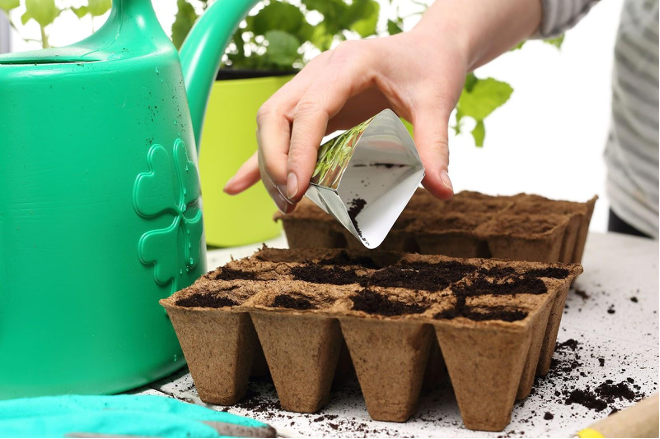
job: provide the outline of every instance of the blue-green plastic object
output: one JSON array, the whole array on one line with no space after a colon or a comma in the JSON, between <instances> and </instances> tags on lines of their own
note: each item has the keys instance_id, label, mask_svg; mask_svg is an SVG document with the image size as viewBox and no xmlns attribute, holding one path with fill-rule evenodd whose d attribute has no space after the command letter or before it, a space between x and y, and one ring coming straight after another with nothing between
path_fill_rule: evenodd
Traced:
<instances>
[{"instance_id":1,"label":"blue-green plastic object","mask_svg":"<svg viewBox=\"0 0 660 439\"><path fill-rule=\"evenodd\" d=\"M186 403L166 397L141 395L95 396L69 396L28 398L0 401L0 437L54 437L109 436L170 437L201 437L206 438L229 437L275 437L276 431L267 424L255 420Z\"/></svg>"},{"instance_id":2,"label":"blue-green plastic object","mask_svg":"<svg viewBox=\"0 0 660 439\"><path fill-rule=\"evenodd\" d=\"M226 45L240 21L257 0L217 0L191 31L180 56L158 23L150 0L115 0L106 24L90 37L68 47L0 56L0 355L0 399L69 393L88 394L120 392L165 376L185 364L174 330L157 301L188 285L205 272L205 245L197 161L197 146L209 92ZM231 148L220 144L207 147Z\"/></svg>"}]
</instances>

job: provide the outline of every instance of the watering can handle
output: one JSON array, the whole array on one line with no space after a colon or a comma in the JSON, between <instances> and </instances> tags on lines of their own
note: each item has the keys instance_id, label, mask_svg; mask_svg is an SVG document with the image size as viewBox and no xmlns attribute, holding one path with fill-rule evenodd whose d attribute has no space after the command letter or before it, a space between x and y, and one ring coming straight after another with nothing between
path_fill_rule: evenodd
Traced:
<instances>
[{"instance_id":1,"label":"watering can handle","mask_svg":"<svg viewBox=\"0 0 660 439\"><path fill-rule=\"evenodd\" d=\"M201 135L205 112L211 88L215 80L225 50L232 36L242 20L259 0L217 0L208 9L197 22L184 42L180 52L180 57L198 152L200 147Z\"/></svg>"}]
</instances>

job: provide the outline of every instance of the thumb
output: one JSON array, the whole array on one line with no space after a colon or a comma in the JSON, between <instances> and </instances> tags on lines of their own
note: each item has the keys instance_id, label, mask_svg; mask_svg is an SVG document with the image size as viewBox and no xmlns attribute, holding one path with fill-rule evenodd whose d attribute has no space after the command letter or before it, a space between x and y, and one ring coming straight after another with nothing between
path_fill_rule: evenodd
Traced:
<instances>
[{"instance_id":1,"label":"thumb","mask_svg":"<svg viewBox=\"0 0 660 439\"><path fill-rule=\"evenodd\" d=\"M449 155L448 142L448 123L451 110L446 111L437 107L424 109L413 114L414 138L418 152L425 169L426 176L422 182L424 187L436 197L445 200L453 197L453 187L448 174Z\"/></svg>"}]
</instances>

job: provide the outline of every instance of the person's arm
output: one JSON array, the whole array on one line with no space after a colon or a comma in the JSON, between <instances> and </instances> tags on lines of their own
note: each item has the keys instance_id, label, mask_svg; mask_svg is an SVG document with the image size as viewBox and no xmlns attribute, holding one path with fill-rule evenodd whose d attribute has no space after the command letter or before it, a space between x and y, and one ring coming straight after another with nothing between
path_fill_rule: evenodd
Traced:
<instances>
[{"instance_id":1,"label":"person's arm","mask_svg":"<svg viewBox=\"0 0 660 439\"><path fill-rule=\"evenodd\" d=\"M388 107L413 124L415 141L426 172L423 185L438 198L449 199L454 192L447 172L449 157L447 138L448 120L460 95L466 74L501 54L536 32L541 22L541 0L502 0L486 2L482 0L436 0L413 30L389 37L345 42L315 58L261 107L257 116L259 152L243 165L225 187L225 192L235 194L247 189L261 178L278 207L285 213L291 212L307 189L317 157L317 151L323 136L336 130L349 128Z\"/></svg>"}]
</instances>

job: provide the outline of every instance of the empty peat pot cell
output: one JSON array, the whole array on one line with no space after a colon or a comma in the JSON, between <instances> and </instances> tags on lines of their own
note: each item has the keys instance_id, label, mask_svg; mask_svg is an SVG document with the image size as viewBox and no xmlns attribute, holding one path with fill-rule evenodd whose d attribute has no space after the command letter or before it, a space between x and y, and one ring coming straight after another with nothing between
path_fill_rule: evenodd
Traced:
<instances>
[{"instance_id":1,"label":"empty peat pot cell","mask_svg":"<svg viewBox=\"0 0 660 439\"><path fill-rule=\"evenodd\" d=\"M549 264L478 259L462 260L443 256L327 249L284 250L264 249L251 257L235 261L198 280L195 284L160 302L166 307L182 347L201 399L208 403L232 405L244 396L252 371L265 360L283 409L311 414L324 406L330 399L330 387L337 370L346 370L346 361L353 364L370 416L377 420L403 422L414 414L426 374L447 370L466 428L499 432L508 424L515 400L528 396L535 378L547 374L569 285L581 271L579 264ZM348 353L339 367L342 345ZM265 274L272 277L266 281L260 278Z\"/></svg>"},{"instance_id":2,"label":"empty peat pot cell","mask_svg":"<svg viewBox=\"0 0 660 439\"><path fill-rule=\"evenodd\" d=\"M478 213L473 214L457 213L444 213L440 215L422 215L405 231L410 239L414 239L421 254L444 254L448 256L469 258L474 257L490 257L490 255L486 241L475 232L478 227L492 219L493 215Z\"/></svg>"},{"instance_id":3,"label":"empty peat pot cell","mask_svg":"<svg viewBox=\"0 0 660 439\"><path fill-rule=\"evenodd\" d=\"M493 258L514 259L544 262L550 262L559 261L562 254L562 246L565 242L564 237L569 218L564 215L520 215L502 214L477 229L477 233L485 237L491 254ZM572 245L576 242L573 238Z\"/></svg>"}]
</instances>

